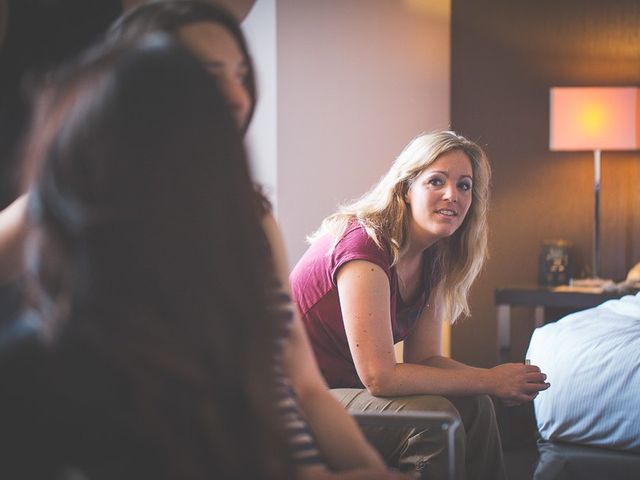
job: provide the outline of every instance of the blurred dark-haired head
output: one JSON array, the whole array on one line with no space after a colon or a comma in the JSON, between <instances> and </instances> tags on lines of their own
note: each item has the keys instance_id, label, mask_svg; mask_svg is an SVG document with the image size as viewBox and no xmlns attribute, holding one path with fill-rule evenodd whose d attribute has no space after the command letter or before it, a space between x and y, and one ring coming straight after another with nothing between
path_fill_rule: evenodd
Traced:
<instances>
[{"instance_id":1,"label":"blurred dark-haired head","mask_svg":"<svg viewBox=\"0 0 640 480\"><path fill-rule=\"evenodd\" d=\"M53 346L81 345L127 385L124 402L136 424L133 430L152 443L166 463L168 478L230 478L271 478L279 468L280 442L271 440L276 430L271 409L261 396L272 387L271 363L278 328L270 317L266 293L272 279L272 270L240 136L216 82L192 55L168 35L154 34L138 41L97 48L61 73L41 97L29 137L27 159L32 171L28 216L33 225L26 252L33 303L41 313ZM257 461L241 461L248 447Z\"/></svg>"},{"instance_id":2,"label":"blurred dark-haired head","mask_svg":"<svg viewBox=\"0 0 640 480\"><path fill-rule=\"evenodd\" d=\"M152 32L164 32L176 37L188 47L209 69L217 78L227 102L243 131L247 129L252 117L256 102L256 85L254 68L244 35L236 18L228 10L209 0L153 0L139 5L126 12L113 24L108 33L108 40L115 42L131 40Z\"/></svg>"}]
</instances>

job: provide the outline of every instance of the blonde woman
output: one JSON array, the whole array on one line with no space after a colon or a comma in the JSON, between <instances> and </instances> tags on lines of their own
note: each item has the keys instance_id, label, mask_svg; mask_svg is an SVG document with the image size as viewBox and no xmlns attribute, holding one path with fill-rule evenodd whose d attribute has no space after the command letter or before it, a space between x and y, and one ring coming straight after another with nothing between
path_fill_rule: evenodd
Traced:
<instances>
[{"instance_id":1,"label":"blonde woman","mask_svg":"<svg viewBox=\"0 0 640 480\"><path fill-rule=\"evenodd\" d=\"M474 368L442 356L441 329L443 322L453 322L463 315L469 315L468 291L483 265L487 251L487 213L489 192L490 166L482 148L450 130L418 136L403 151L383 178L365 195L326 218L310 238L311 246L295 267L289 279L322 372L336 397L351 411L402 410L448 411L460 416L464 426L456 437L456 470L459 478L498 479L505 478L501 446L490 394L512 405L528 402L548 386L545 375L534 365L506 364L489 369ZM389 463L397 463L401 468L415 466L431 478L440 478L445 468L440 439L427 431L386 432L370 437ZM393 344L404 339L404 364L396 361Z\"/></svg>"}]
</instances>

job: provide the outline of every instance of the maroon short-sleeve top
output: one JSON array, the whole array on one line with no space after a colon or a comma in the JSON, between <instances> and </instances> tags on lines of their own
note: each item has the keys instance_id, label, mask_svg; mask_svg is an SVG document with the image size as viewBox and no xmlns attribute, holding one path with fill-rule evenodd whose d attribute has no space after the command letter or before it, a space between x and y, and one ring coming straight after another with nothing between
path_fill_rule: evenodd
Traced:
<instances>
[{"instance_id":1,"label":"maroon short-sleeve top","mask_svg":"<svg viewBox=\"0 0 640 480\"><path fill-rule=\"evenodd\" d=\"M398 292L398 281L396 268L391 266L392 260L391 250L384 239L382 249L372 240L361 225L353 222L333 249L329 251L334 238L328 235L318 238L309 248L293 269L290 278L292 292L300 312L320 368L330 388L363 388L363 384L358 376L350 351L344 326L336 280L338 270L346 263L353 260L363 260L371 262L383 269L389 279L390 289L390 316L394 344L406 338L426 304L431 286L429 276L431 259L427 250L423 256L423 271L421 293L414 303L406 305Z\"/></svg>"}]
</instances>

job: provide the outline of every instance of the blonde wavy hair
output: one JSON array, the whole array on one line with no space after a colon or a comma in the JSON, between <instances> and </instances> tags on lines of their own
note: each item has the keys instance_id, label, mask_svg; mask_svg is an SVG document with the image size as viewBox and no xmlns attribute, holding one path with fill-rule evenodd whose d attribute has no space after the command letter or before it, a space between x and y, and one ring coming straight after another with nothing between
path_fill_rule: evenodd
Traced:
<instances>
[{"instance_id":1,"label":"blonde wavy hair","mask_svg":"<svg viewBox=\"0 0 640 480\"><path fill-rule=\"evenodd\" d=\"M309 243L326 234L331 234L334 239L329 254L354 220L359 222L373 241L381 248L383 240L390 245L392 256L392 265L396 264L407 246L410 211L404 197L417 177L444 154L456 150L464 152L471 162L473 177L472 200L469 210L462 224L454 234L440 240L432 247L434 260L432 272L440 280L433 287L434 298L438 299L437 306L449 322L453 323L462 315L469 316L468 294L473 282L481 270L487 255L487 217L491 169L483 149L475 143L451 131L440 131L417 136L404 149L388 171L373 188L355 201L340 206L337 212L324 219L319 229L307 238Z\"/></svg>"}]
</instances>

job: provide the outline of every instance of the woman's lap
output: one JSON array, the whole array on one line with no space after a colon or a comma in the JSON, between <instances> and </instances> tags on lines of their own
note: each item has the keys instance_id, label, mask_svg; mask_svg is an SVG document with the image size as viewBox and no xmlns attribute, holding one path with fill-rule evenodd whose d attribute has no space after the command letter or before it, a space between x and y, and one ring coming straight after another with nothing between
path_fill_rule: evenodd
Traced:
<instances>
[{"instance_id":1,"label":"woman's lap","mask_svg":"<svg viewBox=\"0 0 640 480\"><path fill-rule=\"evenodd\" d=\"M463 425L457 429L455 436L455 459L456 479L474 478L489 478L497 480L504 477L504 468L501 448L493 404L489 396L483 395L456 397L446 397L435 395L416 395L393 397L375 397L365 389L350 389L331 389L332 393L345 408L351 412L442 412L450 414L460 419ZM448 458L446 454L447 437L441 428L407 428L365 427L363 430L368 439L383 456L389 465L404 469L414 469L425 472L424 478L447 478L448 466ZM469 459L465 453L470 452Z\"/></svg>"}]
</instances>

